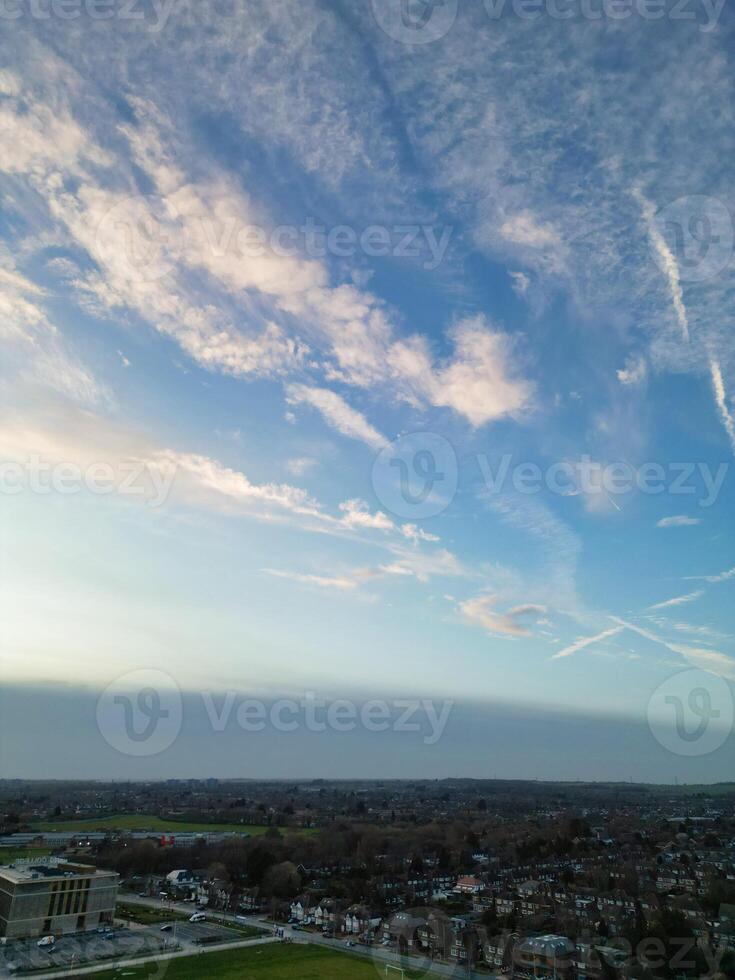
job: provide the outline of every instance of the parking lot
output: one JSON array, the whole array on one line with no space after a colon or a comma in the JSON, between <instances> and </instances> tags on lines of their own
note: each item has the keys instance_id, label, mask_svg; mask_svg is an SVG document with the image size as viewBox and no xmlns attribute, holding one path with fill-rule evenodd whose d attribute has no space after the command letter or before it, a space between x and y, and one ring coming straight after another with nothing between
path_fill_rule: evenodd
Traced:
<instances>
[{"instance_id":1,"label":"parking lot","mask_svg":"<svg viewBox=\"0 0 735 980\"><path fill-rule=\"evenodd\" d=\"M113 938L106 938L96 933L78 934L58 937L55 946L39 948L36 940L26 940L9 943L0 950L0 973L18 973L33 970L79 966L100 961L149 955L157 953L166 947L171 948L173 944L167 933L160 933L145 929L139 930L116 929Z\"/></svg>"}]
</instances>

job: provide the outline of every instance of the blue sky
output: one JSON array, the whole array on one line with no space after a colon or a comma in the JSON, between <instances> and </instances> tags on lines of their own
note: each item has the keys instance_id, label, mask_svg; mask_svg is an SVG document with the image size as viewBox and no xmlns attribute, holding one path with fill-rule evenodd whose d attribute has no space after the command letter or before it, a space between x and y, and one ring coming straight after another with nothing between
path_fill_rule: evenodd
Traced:
<instances>
[{"instance_id":1,"label":"blue sky","mask_svg":"<svg viewBox=\"0 0 735 980\"><path fill-rule=\"evenodd\" d=\"M427 10L440 36L424 44L415 29L398 31L398 1L248 4L178 1L165 7L111 5L112 19L99 19L81 2L75 19L19 3L0 37L0 322L5 346L0 447L6 464L3 509L4 674L17 685L103 686L130 670L155 666L183 688L269 692L318 688L448 697L546 711L641 723L653 692L684 668L735 681L732 544L735 360L733 353L733 23L731 9L691 5L692 18L629 16L556 16L548 3L529 19L510 6L494 19L480 2ZM32 492L29 473L40 462L55 473L71 464L70 491ZM91 492L87 478L95 465L114 475L111 493ZM600 774L616 775L619 752L602 737ZM400 498L402 465L413 496ZM125 487L132 466L141 480Z\"/></svg>"}]
</instances>

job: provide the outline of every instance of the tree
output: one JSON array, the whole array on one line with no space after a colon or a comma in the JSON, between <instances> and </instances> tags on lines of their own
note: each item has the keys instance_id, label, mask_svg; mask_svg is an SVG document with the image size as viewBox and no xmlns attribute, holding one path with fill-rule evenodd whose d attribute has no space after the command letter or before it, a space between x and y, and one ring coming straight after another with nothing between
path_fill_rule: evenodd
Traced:
<instances>
[{"instance_id":1,"label":"tree","mask_svg":"<svg viewBox=\"0 0 735 980\"><path fill-rule=\"evenodd\" d=\"M301 889L301 879L296 867L292 862L286 861L270 866L265 872L262 884L262 890L265 895L281 899L293 898Z\"/></svg>"},{"instance_id":2,"label":"tree","mask_svg":"<svg viewBox=\"0 0 735 980\"><path fill-rule=\"evenodd\" d=\"M248 883L251 887L261 885L266 872L277 860L272 851L263 845L258 845L249 852L247 863L247 879Z\"/></svg>"}]
</instances>

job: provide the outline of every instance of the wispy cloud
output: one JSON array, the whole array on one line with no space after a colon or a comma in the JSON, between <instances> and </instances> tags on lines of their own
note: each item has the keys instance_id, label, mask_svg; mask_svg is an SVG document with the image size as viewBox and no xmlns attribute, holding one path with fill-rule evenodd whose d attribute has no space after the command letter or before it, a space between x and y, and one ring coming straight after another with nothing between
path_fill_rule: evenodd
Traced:
<instances>
[{"instance_id":1,"label":"wispy cloud","mask_svg":"<svg viewBox=\"0 0 735 980\"><path fill-rule=\"evenodd\" d=\"M387 445L387 439L370 424L363 414L350 406L343 397L328 389L312 387L302 384L292 384L287 387L287 400L290 405L307 404L317 409L328 424L344 435L365 443L373 450L378 450Z\"/></svg>"},{"instance_id":2,"label":"wispy cloud","mask_svg":"<svg viewBox=\"0 0 735 980\"><path fill-rule=\"evenodd\" d=\"M47 293L19 271L10 257L0 254L0 336L3 342L5 363L15 375L42 388L54 390L79 402L90 405L107 400L110 396L105 386L94 375L51 320L45 306Z\"/></svg>"},{"instance_id":3,"label":"wispy cloud","mask_svg":"<svg viewBox=\"0 0 735 980\"><path fill-rule=\"evenodd\" d=\"M673 515L661 519L657 522L656 527L661 528L665 528L689 526L694 526L701 523L701 519L692 517L685 515Z\"/></svg>"},{"instance_id":4,"label":"wispy cloud","mask_svg":"<svg viewBox=\"0 0 735 980\"><path fill-rule=\"evenodd\" d=\"M647 629L616 616L609 617L618 623L624 628L631 630L651 642L661 645L684 658L687 662L700 669L708 671L735 681L735 659L716 650L706 649L670 642Z\"/></svg>"},{"instance_id":5,"label":"wispy cloud","mask_svg":"<svg viewBox=\"0 0 735 980\"><path fill-rule=\"evenodd\" d=\"M653 205L644 195L640 188L636 188L633 193L640 205L652 245L660 261L661 266L666 277L671 300L682 335L684 341L689 343L689 325L687 313L684 303L679 270L676 259L656 224L655 217L656 211Z\"/></svg>"},{"instance_id":6,"label":"wispy cloud","mask_svg":"<svg viewBox=\"0 0 735 980\"><path fill-rule=\"evenodd\" d=\"M642 357L629 357L626 361L625 368L617 370L617 377L621 384L628 386L640 384L646 379L648 373L646 360Z\"/></svg>"},{"instance_id":7,"label":"wispy cloud","mask_svg":"<svg viewBox=\"0 0 735 980\"><path fill-rule=\"evenodd\" d=\"M710 368L712 384L717 407L721 420L729 439L732 450L735 452L735 421L728 405L724 382L720 364L714 357L710 357Z\"/></svg>"},{"instance_id":8,"label":"wispy cloud","mask_svg":"<svg viewBox=\"0 0 735 980\"><path fill-rule=\"evenodd\" d=\"M616 627L606 629L592 636L578 638L577 640L552 656L551 659L556 660L571 656L584 649L592 645L603 641L621 632L625 628L621 625Z\"/></svg>"},{"instance_id":9,"label":"wispy cloud","mask_svg":"<svg viewBox=\"0 0 735 980\"><path fill-rule=\"evenodd\" d=\"M735 578L735 567L734 567L720 573L709 575L686 576L686 580L697 581L705 581L711 584L715 584Z\"/></svg>"},{"instance_id":10,"label":"wispy cloud","mask_svg":"<svg viewBox=\"0 0 735 980\"><path fill-rule=\"evenodd\" d=\"M335 591L352 591L358 587L359 581L357 577L341 576L327 576L274 569L262 569L268 575L293 581L299 584Z\"/></svg>"},{"instance_id":11,"label":"wispy cloud","mask_svg":"<svg viewBox=\"0 0 735 980\"><path fill-rule=\"evenodd\" d=\"M499 601L499 597L494 595L482 595L460 602L458 608L463 618L484 628L490 633L518 637L530 636L532 632L528 625L547 613L547 608L543 605L528 603L515 606L503 612L496 611L495 607Z\"/></svg>"},{"instance_id":12,"label":"wispy cloud","mask_svg":"<svg viewBox=\"0 0 735 980\"><path fill-rule=\"evenodd\" d=\"M695 601L701 597L704 593L701 589L688 594L682 595L665 600L648 607L649 611L659 610L684 604Z\"/></svg>"}]
</instances>

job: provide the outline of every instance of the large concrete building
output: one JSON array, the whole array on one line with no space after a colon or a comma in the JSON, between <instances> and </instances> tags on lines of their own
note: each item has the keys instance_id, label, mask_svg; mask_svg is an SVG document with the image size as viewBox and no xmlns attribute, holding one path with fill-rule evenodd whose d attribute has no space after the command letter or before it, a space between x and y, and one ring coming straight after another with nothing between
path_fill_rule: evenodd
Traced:
<instances>
[{"instance_id":1,"label":"large concrete building","mask_svg":"<svg viewBox=\"0 0 735 980\"><path fill-rule=\"evenodd\" d=\"M10 939L74 933L94 929L113 922L118 886L118 876L116 872L99 870L92 866L48 858L44 862L20 863L0 867L0 936Z\"/></svg>"}]
</instances>

